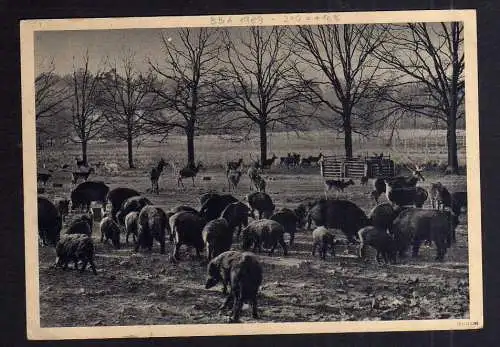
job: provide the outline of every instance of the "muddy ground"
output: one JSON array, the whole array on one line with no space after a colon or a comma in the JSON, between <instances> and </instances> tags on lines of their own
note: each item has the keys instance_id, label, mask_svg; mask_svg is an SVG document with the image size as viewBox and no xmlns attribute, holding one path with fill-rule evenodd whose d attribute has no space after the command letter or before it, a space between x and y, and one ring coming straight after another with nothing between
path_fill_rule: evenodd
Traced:
<instances>
[{"instance_id":1,"label":"muddy ground","mask_svg":"<svg viewBox=\"0 0 500 347\"><path fill-rule=\"evenodd\" d=\"M457 231L457 243L450 248L443 263L434 261L435 246L422 247L419 259L406 259L396 265L378 265L373 258L374 252L368 254L371 260L364 262L356 258L356 247L338 245L336 257L328 256L325 262L311 256L311 231L300 230L288 256L284 257L280 248L273 256L260 255L264 273L264 279L259 296L260 322L296 322L467 318L469 302L467 229L466 216L462 215ZM159 255L159 244L154 245L152 254L133 252L131 244L115 251L110 245L100 244L100 234L96 222L93 235L96 247L97 277L88 269L83 275L71 269L67 271L52 268L55 257L54 248L39 247L40 273L40 314L42 327L72 326L170 324L193 323L222 323L227 321L227 312L217 312L223 300L220 286L205 291L204 286L206 267L184 250L181 262L175 264L169 261L172 247L167 241L167 255ZM167 169L160 180L160 195L149 194L149 177L146 169L124 171L118 177L99 173L91 179L105 181L110 187L127 186L137 189L157 204L167 209L183 203L198 207L198 196L206 191L228 189L222 170L201 172L195 187L186 179L186 189L177 188L174 178ZM268 191L278 207L292 207L323 195L322 179L318 173L318 169L290 171L276 169L268 172ZM375 205L370 199L371 183L363 187L357 183L339 196L355 202L367 212ZM427 189L431 182L440 181L452 191L465 190L465 176L442 176L428 174L422 186ZM53 180L65 183L62 188L48 187L43 195L50 198L67 195L70 190L69 175L62 173ZM242 200L249 190L249 180L244 176L235 195ZM246 305L242 317L243 322L254 321ZM211 176L211 181L202 181L201 176ZM232 248L240 248L237 242Z\"/></svg>"}]
</instances>

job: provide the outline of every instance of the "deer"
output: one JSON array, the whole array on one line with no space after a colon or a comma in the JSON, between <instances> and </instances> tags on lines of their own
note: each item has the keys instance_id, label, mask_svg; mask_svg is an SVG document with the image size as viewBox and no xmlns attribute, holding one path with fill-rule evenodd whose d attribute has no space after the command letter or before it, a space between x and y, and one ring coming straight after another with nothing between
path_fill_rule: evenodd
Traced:
<instances>
[{"instance_id":1,"label":"deer","mask_svg":"<svg viewBox=\"0 0 500 347\"><path fill-rule=\"evenodd\" d=\"M317 165L318 165L318 164L323 157L324 157L322 153L321 154L321 151L317 157L313 156L309 156L309 158L308 158L311 164L313 164L313 163Z\"/></svg>"},{"instance_id":2,"label":"deer","mask_svg":"<svg viewBox=\"0 0 500 347\"><path fill-rule=\"evenodd\" d=\"M241 166L243 162L243 158L241 158L237 161L228 161L226 164L226 176L228 175L231 170L238 170Z\"/></svg>"},{"instance_id":3,"label":"deer","mask_svg":"<svg viewBox=\"0 0 500 347\"><path fill-rule=\"evenodd\" d=\"M267 168L271 166L277 158L277 157L273 152L273 154L272 158L269 158L265 160L264 161L262 165L262 167Z\"/></svg>"},{"instance_id":4,"label":"deer","mask_svg":"<svg viewBox=\"0 0 500 347\"><path fill-rule=\"evenodd\" d=\"M262 176L258 175L253 178L252 182L258 192L265 192L266 188L266 182Z\"/></svg>"},{"instance_id":5,"label":"deer","mask_svg":"<svg viewBox=\"0 0 500 347\"><path fill-rule=\"evenodd\" d=\"M235 191L242 175L242 172L238 170L231 170L227 172L227 176L229 188L230 192L232 186Z\"/></svg>"},{"instance_id":6,"label":"deer","mask_svg":"<svg viewBox=\"0 0 500 347\"><path fill-rule=\"evenodd\" d=\"M419 180L426 181L421 172L425 169L425 166L420 166L415 164L413 169L406 165L407 169L411 172L411 176L399 176L387 179L378 178L374 180L374 190L371 194L377 204L378 202L378 198L381 194L385 192L387 198L390 202L395 203L394 199L400 200L393 195L393 190L403 190L407 189L409 191L399 194L403 199L407 199L407 195L411 193L407 188L414 188Z\"/></svg>"},{"instance_id":7,"label":"deer","mask_svg":"<svg viewBox=\"0 0 500 347\"><path fill-rule=\"evenodd\" d=\"M159 194L159 188L158 184L159 178L166 164L165 159L161 158L158 163L157 166L152 168L150 172L151 188L152 192L156 192L156 194Z\"/></svg>"},{"instance_id":8,"label":"deer","mask_svg":"<svg viewBox=\"0 0 500 347\"><path fill-rule=\"evenodd\" d=\"M328 191L334 188L339 192L344 192L344 189L350 185L354 185L355 184L353 180L349 179L347 182L343 180L344 179L340 180L330 179L332 180L325 180L325 196L327 195L327 191Z\"/></svg>"},{"instance_id":9,"label":"deer","mask_svg":"<svg viewBox=\"0 0 500 347\"><path fill-rule=\"evenodd\" d=\"M75 157L76 166L79 168L84 167L86 167L86 163L85 160L81 160L77 157Z\"/></svg>"},{"instance_id":10,"label":"deer","mask_svg":"<svg viewBox=\"0 0 500 347\"><path fill-rule=\"evenodd\" d=\"M182 181L185 178L192 178L193 187L195 186L194 179L202 166L202 162L199 162L197 166L192 165L194 164L189 164L181 169L179 170L177 182L178 186L181 185L184 189L184 185Z\"/></svg>"},{"instance_id":11,"label":"deer","mask_svg":"<svg viewBox=\"0 0 500 347\"><path fill-rule=\"evenodd\" d=\"M262 172L259 166L258 162L253 162L253 163L248 169L247 173L250 180L250 190L254 190L253 189L255 185L255 179L260 176L261 171Z\"/></svg>"},{"instance_id":12,"label":"deer","mask_svg":"<svg viewBox=\"0 0 500 347\"><path fill-rule=\"evenodd\" d=\"M75 184L77 183L79 179L83 179L84 181L88 181L87 180L90 175L90 174L95 173L95 169L93 168L89 168L85 171L76 171L72 172L72 183Z\"/></svg>"}]
</instances>

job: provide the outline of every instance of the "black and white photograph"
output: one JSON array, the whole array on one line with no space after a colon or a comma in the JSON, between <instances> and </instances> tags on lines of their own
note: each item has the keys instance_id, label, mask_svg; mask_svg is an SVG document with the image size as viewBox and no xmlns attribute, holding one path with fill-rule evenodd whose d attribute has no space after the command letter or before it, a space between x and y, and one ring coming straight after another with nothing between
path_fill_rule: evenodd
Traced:
<instances>
[{"instance_id":1,"label":"black and white photograph","mask_svg":"<svg viewBox=\"0 0 500 347\"><path fill-rule=\"evenodd\" d=\"M474 10L278 14L22 21L20 26L23 110L23 165L26 266L27 333L29 339L56 339L320 333L335 332L482 329L483 321L476 31L476 15Z\"/></svg>"}]
</instances>

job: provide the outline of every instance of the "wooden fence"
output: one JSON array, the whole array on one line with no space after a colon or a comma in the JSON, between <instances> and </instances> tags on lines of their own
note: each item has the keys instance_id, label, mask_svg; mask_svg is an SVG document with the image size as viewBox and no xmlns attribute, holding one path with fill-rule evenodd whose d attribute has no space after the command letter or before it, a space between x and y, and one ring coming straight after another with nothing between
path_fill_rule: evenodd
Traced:
<instances>
[{"instance_id":1,"label":"wooden fence","mask_svg":"<svg viewBox=\"0 0 500 347\"><path fill-rule=\"evenodd\" d=\"M395 166L393 161L388 157L362 157L348 159L344 157L336 156L325 156L320 164L320 172L324 179L341 179L345 178L360 179L364 176L370 178L384 178L393 177L395 173Z\"/></svg>"}]
</instances>

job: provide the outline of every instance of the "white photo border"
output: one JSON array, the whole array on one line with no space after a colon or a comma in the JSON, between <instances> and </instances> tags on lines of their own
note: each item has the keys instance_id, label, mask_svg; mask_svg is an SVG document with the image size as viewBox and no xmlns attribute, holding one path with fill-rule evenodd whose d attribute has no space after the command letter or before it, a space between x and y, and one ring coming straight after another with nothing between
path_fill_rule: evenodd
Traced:
<instances>
[{"instance_id":1,"label":"white photo border","mask_svg":"<svg viewBox=\"0 0 500 347\"><path fill-rule=\"evenodd\" d=\"M421 10L415 11L394 11L315 13L294 13L238 15L223 15L168 17L143 17L76 19L24 20L20 24L21 45L22 127L24 201L27 338L32 340L128 338L232 335L250 335L322 333L375 332L454 330L481 329L483 325L483 286L482 271L479 145L478 90L476 10ZM361 321L297 323L196 324L90 327L64 327L44 328L40 326L39 270L37 220L35 90L34 35L40 31L132 29L147 28L253 26L344 24L398 23L417 22L446 22L459 21L464 23L465 90L467 183L468 200L469 290L470 319L413 320L391 321Z\"/></svg>"}]
</instances>

